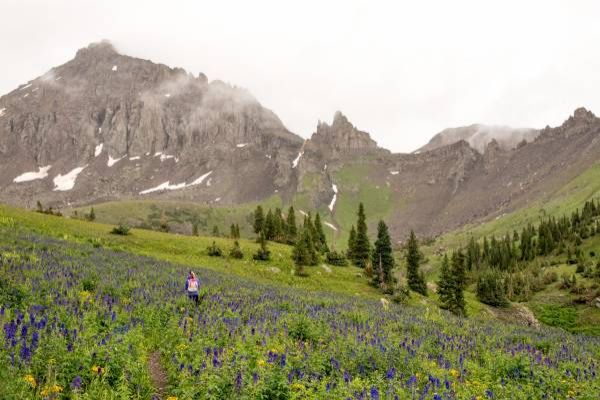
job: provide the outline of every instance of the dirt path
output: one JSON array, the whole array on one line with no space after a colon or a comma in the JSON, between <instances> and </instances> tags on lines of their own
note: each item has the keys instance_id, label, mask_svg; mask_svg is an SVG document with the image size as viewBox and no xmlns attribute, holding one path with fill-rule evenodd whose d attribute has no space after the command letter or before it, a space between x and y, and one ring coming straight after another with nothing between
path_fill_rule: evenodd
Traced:
<instances>
[{"instance_id":1,"label":"dirt path","mask_svg":"<svg viewBox=\"0 0 600 400\"><path fill-rule=\"evenodd\" d=\"M153 396L152 395L152 400L157 400L164 399L167 393L168 380L167 375L161 364L160 359L160 353L156 351L151 353L148 361L148 367L150 374L151 379L156 390Z\"/></svg>"}]
</instances>

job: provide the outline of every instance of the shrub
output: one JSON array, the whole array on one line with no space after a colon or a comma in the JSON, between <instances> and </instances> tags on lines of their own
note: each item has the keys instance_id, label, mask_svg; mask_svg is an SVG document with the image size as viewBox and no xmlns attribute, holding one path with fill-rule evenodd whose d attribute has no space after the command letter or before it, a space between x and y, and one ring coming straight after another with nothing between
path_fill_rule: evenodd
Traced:
<instances>
[{"instance_id":1,"label":"shrub","mask_svg":"<svg viewBox=\"0 0 600 400\"><path fill-rule=\"evenodd\" d=\"M500 273L494 270L487 270L479 276L476 289L478 299L483 303L498 307L504 307L508 305L504 283L504 279Z\"/></svg>"},{"instance_id":2,"label":"shrub","mask_svg":"<svg viewBox=\"0 0 600 400\"><path fill-rule=\"evenodd\" d=\"M316 341L317 337L316 327L315 327L313 322L306 316L301 314L292 320L288 328L288 335L294 339L300 341L307 342L312 341Z\"/></svg>"},{"instance_id":3,"label":"shrub","mask_svg":"<svg viewBox=\"0 0 600 400\"><path fill-rule=\"evenodd\" d=\"M221 257L222 255L222 250L217 246L215 241L213 241L212 245L210 245L207 249L208 255L212 257Z\"/></svg>"},{"instance_id":4,"label":"shrub","mask_svg":"<svg viewBox=\"0 0 600 400\"><path fill-rule=\"evenodd\" d=\"M543 276L543 283L546 285L548 285L558 281L558 275L556 271L546 271Z\"/></svg>"},{"instance_id":5,"label":"shrub","mask_svg":"<svg viewBox=\"0 0 600 400\"><path fill-rule=\"evenodd\" d=\"M335 251L336 250L332 250L327 253L326 260L326 262L331 265L338 266L347 266L348 262L346 258L343 253Z\"/></svg>"},{"instance_id":6,"label":"shrub","mask_svg":"<svg viewBox=\"0 0 600 400\"><path fill-rule=\"evenodd\" d=\"M410 289L405 285L398 285L395 289L393 293L392 300L393 301L398 304L406 304L410 298Z\"/></svg>"},{"instance_id":7,"label":"shrub","mask_svg":"<svg viewBox=\"0 0 600 400\"><path fill-rule=\"evenodd\" d=\"M232 248L229 253L229 255L231 258L238 259L243 259L244 255L237 240L235 240Z\"/></svg>"},{"instance_id":8,"label":"shrub","mask_svg":"<svg viewBox=\"0 0 600 400\"><path fill-rule=\"evenodd\" d=\"M127 225L123 223L119 223L119 225L118 225L112 229L110 233L112 234L121 235L125 236L130 234L130 227Z\"/></svg>"},{"instance_id":9,"label":"shrub","mask_svg":"<svg viewBox=\"0 0 600 400\"><path fill-rule=\"evenodd\" d=\"M257 400L287 400L291 398L290 390L290 386L284 376L279 372L274 372L268 379L265 385L257 396Z\"/></svg>"}]
</instances>

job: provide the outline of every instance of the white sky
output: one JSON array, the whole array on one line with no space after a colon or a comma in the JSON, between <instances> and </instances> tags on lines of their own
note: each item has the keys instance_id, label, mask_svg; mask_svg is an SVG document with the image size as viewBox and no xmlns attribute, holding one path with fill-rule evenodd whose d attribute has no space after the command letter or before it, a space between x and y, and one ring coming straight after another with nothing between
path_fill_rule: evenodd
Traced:
<instances>
[{"instance_id":1,"label":"white sky","mask_svg":"<svg viewBox=\"0 0 600 400\"><path fill-rule=\"evenodd\" d=\"M341 110L358 128L368 131L379 144L394 151L410 152L427 142L432 135L447 127L481 123L534 127L560 124L579 105L600 113L600 2L592 0L497 1L465 0L416 1L258 0L246 1L104 0L0 0L0 93L5 93L73 57L77 49L102 39L111 40L122 53L185 68L196 75L202 71L211 79L220 79L249 89L263 105L275 111L290 130L306 138L313 132L319 119L330 122L336 110Z\"/></svg>"}]
</instances>

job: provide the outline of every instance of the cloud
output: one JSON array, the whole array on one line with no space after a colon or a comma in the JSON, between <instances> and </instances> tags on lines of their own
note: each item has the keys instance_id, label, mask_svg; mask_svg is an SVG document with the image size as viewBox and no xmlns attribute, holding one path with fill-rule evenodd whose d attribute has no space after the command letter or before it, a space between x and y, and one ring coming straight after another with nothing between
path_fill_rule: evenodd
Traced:
<instances>
[{"instance_id":1,"label":"cloud","mask_svg":"<svg viewBox=\"0 0 600 400\"><path fill-rule=\"evenodd\" d=\"M453 1L308 1L303 2L253 1L194 2L181 0L166 8L163 1L126 1L9 1L0 3L0 15L8 16L0 27L3 55L12 62L0 64L0 93L5 93L54 66L72 58L78 48L103 38L111 39L123 53L184 68L196 75L202 70L212 79L221 79L245 87L264 105L273 110L292 131L308 138L319 120L330 121L336 109L342 110L357 127L370 133L381 145L397 151L411 151L427 142L432 135L446 128L477 123L538 127L561 123L578 105L600 111L600 92L592 90L599 84L600 54L596 50L600 27L595 20L600 13L600 3L589 0L574 2L533 0L528 2L509 0L501 2ZM103 15L111 24L98 23L97 15Z\"/></svg>"}]
</instances>

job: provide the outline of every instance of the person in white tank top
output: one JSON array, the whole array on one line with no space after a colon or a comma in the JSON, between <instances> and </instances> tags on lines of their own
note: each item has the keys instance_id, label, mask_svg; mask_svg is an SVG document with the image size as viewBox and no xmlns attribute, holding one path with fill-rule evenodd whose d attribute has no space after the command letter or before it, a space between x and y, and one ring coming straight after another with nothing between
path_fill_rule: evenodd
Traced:
<instances>
[{"instance_id":1,"label":"person in white tank top","mask_svg":"<svg viewBox=\"0 0 600 400\"><path fill-rule=\"evenodd\" d=\"M193 271L189 271L188 277L185 284L185 289L189 298L197 304L199 303L199 284L200 284L198 279Z\"/></svg>"}]
</instances>

